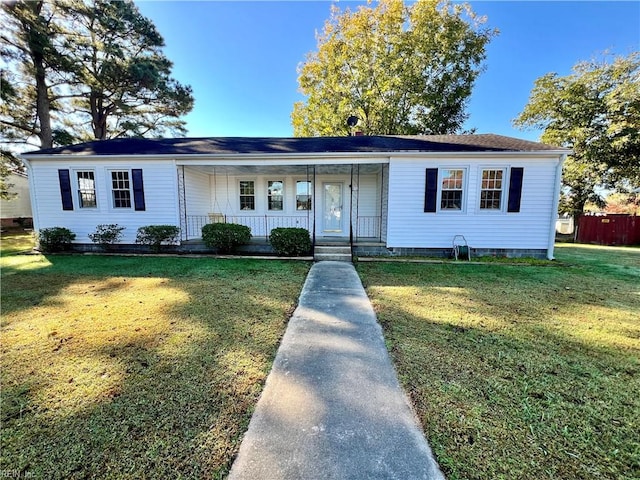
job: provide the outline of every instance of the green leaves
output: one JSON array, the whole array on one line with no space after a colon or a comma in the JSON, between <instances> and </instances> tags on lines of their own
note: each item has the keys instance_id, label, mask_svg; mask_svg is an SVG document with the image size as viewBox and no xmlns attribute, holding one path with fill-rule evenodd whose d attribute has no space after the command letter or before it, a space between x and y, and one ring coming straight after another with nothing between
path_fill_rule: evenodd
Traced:
<instances>
[{"instance_id":1,"label":"green leaves","mask_svg":"<svg viewBox=\"0 0 640 480\"><path fill-rule=\"evenodd\" d=\"M171 77L172 63L163 53L164 41L152 22L143 16L132 1L80 0L47 0L36 2L20 1L4 4L0 10L0 18L7 27L2 33L1 52L10 65L11 74L3 74L3 101L0 111L3 140L13 143L23 143L44 148L80 140L101 139L126 136L156 136L185 133L184 121L180 118L192 109L194 100L190 86L181 84ZM5 104L5 96L16 100Z\"/></svg>"},{"instance_id":2,"label":"green leaves","mask_svg":"<svg viewBox=\"0 0 640 480\"><path fill-rule=\"evenodd\" d=\"M631 185L640 183L640 52L635 52L625 57L616 57L609 63L605 59L577 63L571 75L560 77L554 73L547 74L536 80L528 103L523 111L513 122L517 127L543 129L542 141L572 149L573 153L565 165L563 179L565 190L561 205L565 210L578 214L582 212L586 202L602 203L597 190L602 186L623 191Z\"/></svg>"},{"instance_id":3,"label":"green leaves","mask_svg":"<svg viewBox=\"0 0 640 480\"><path fill-rule=\"evenodd\" d=\"M298 82L307 99L294 105L292 120L295 136L342 135L349 133L345 120L352 114L361 120L357 128L367 134L441 134L458 132L468 116L465 111L466 103L485 56L485 46L497 32L483 27L484 19L476 17L469 7L434 1L419 1L407 8L400 0L383 0L375 8L361 7L355 12L332 8L331 15L318 39L318 50L308 54L305 62L300 66Z\"/></svg>"}]
</instances>

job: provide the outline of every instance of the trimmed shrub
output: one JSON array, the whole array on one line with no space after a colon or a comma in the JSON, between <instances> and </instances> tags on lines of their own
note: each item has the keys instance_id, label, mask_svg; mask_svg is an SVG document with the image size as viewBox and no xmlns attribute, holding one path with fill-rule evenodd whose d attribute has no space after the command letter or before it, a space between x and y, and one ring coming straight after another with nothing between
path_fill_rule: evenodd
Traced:
<instances>
[{"instance_id":1,"label":"trimmed shrub","mask_svg":"<svg viewBox=\"0 0 640 480\"><path fill-rule=\"evenodd\" d=\"M220 253L231 253L239 246L248 243L251 238L251 231L249 227L238 224L230 223L216 223L203 226L202 231L202 239L209 248L216 247Z\"/></svg>"},{"instance_id":2,"label":"trimmed shrub","mask_svg":"<svg viewBox=\"0 0 640 480\"><path fill-rule=\"evenodd\" d=\"M101 246L105 249L109 249L114 244L118 243L122 237L122 232L126 227L119 226L118 224L99 224L96 228L95 232L88 235L92 242Z\"/></svg>"},{"instance_id":3,"label":"trimmed shrub","mask_svg":"<svg viewBox=\"0 0 640 480\"><path fill-rule=\"evenodd\" d=\"M276 228L271 231L269 239L272 246L278 255L287 256L297 256L309 254L312 246L309 231L303 228Z\"/></svg>"},{"instance_id":4,"label":"trimmed shrub","mask_svg":"<svg viewBox=\"0 0 640 480\"><path fill-rule=\"evenodd\" d=\"M177 242L180 232L180 228L173 225L151 225L138 228L136 238L136 244L148 245L156 253L161 251L163 244L174 244Z\"/></svg>"},{"instance_id":5,"label":"trimmed shrub","mask_svg":"<svg viewBox=\"0 0 640 480\"><path fill-rule=\"evenodd\" d=\"M62 251L70 249L71 243L76 237L76 235L68 229L63 227L53 227L40 229L37 235L37 240L40 250L47 253L51 252Z\"/></svg>"}]
</instances>

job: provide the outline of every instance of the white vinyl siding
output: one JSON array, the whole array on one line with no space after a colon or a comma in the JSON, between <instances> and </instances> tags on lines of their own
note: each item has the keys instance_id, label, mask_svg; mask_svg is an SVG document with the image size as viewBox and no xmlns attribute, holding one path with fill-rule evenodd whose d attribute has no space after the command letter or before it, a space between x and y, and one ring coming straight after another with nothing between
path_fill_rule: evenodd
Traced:
<instances>
[{"instance_id":1,"label":"white vinyl siding","mask_svg":"<svg viewBox=\"0 0 640 480\"><path fill-rule=\"evenodd\" d=\"M99 160L31 160L31 165L34 205L34 221L36 229L58 226L66 227L76 234L75 243L92 243L87 235L93 232L98 224L114 223L124 227L122 243L135 243L137 229L141 226L166 224L179 226L176 170L172 161L166 160L141 161L134 158L128 158L116 161L111 159ZM74 195L74 210L63 211L61 202L58 169L67 169L71 172L90 170L95 171L96 197L97 208L89 209L79 208L77 195ZM111 171L128 171L131 181L131 169L143 169L146 211L135 211L133 207L112 209Z\"/></svg>"},{"instance_id":2,"label":"white vinyl siding","mask_svg":"<svg viewBox=\"0 0 640 480\"><path fill-rule=\"evenodd\" d=\"M463 211L455 215L446 212L424 213L425 173L426 168L437 168L441 170L461 168L461 159L403 159L393 158L390 160L387 247L451 248L453 235L464 235L472 248L516 248L547 249L549 239L549 219L555 206L553 194L557 159L545 158L530 158L496 159L493 166L491 160L469 158L463 160L467 167L467 179L464 190ZM507 203L508 179L509 171L506 164L525 168L520 213L508 213L503 209L500 215L480 215L481 177L483 169L505 169L503 205Z\"/></svg>"},{"instance_id":3,"label":"white vinyl siding","mask_svg":"<svg viewBox=\"0 0 640 480\"><path fill-rule=\"evenodd\" d=\"M211 184L211 175L198 170L188 168L184 168L184 191L186 203L186 213L189 215L207 215L216 211L212 203L210 191L212 187Z\"/></svg>"},{"instance_id":4,"label":"white vinyl siding","mask_svg":"<svg viewBox=\"0 0 640 480\"><path fill-rule=\"evenodd\" d=\"M357 197L354 201L357 200L358 214L362 216L376 216L380 215L380 186L376 175L362 175L359 180L360 182Z\"/></svg>"}]
</instances>

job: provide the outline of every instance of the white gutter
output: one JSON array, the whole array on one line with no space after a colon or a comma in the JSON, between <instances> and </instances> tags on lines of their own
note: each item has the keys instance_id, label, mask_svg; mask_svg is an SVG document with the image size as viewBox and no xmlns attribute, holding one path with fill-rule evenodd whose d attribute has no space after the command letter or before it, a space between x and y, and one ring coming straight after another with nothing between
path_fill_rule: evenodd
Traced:
<instances>
[{"instance_id":1,"label":"white gutter","mask_svg":"<svg viewBox=\"0 0 640 480\"><path fill-rule=\"evenodd\" d=\"M351 164L378 163L388 163L391 156L395 159L430 158L471 158L532 157L553 157L567 153L567 150L518 151L440 152L400 151L378 152L324 152L302 153L265 153L237 154L230 153L214 154L194 154L138 155L134 154L120 155L103 155L57 154L49 155L27 154L21 157L33 160L60 160L71 161L104 160L108 159L119 160L174 160L179 165L227 165L230 160L235 165L292 165L331 164L337 161Z\"/></svg>"},{"instance_id":2,"label":"white gutter","mask_svg":"<svg viewBox=\"0 0 640 480\"><path fill-rule=\"evenodd\" d=\"M555 231L555 226L558 214L558 209L561 185L562 173L563 165L567 157L567 153L563 153L559 158L556 168L554 192L554 198L550 215L549 236L547 252L547 259L552 260L554 259Z\"/></svg>"}]
</instances>

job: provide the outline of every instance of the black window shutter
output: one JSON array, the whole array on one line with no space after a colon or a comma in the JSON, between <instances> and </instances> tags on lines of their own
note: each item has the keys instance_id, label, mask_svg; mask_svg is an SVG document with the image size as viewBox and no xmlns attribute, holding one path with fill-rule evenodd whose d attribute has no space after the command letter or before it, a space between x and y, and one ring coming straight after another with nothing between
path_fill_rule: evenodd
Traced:
<instances>
[{"instance_id":1,"label":"black window shutter","mask_svg":"<svg viewBox=\"0 0 640 480\"><path fill-rule=\"evenodd\" d=\"M63 210L73 210L73 196L71 187L70 172L68 169L60 169L58 170L60 189L61 194L62 206Z\"/></svg>"},{"instance_id":2,"label":"black window shutter","mask_svg":"<svg viewBox=\"0 0 640 480\"><path fill-rule=\"evenodd\" d=\"M515 167L511 169L508 197L508 212L520 212L521 198L522 187L523 177L523 167Z\"/></svg>"},{"instance_id":3,"label":"black window shutter","mask_svg":"<svg viewBox=\"0 0 640 480\"><path fill-rule=\"evenodd\" d=\"M133 185L134 205L136 211L142 211L146 210L145 206L144 189L143 180L142 169L132 169L132 181Z\"/></svg>"},{"instance_id":4,"label":"black window shutter","mask_svg":"<svg viewBox=\"0 0 640 480\"><path fill-rule=\"evenodd\" d=\"M426 171L425 197L424 212L436 212L437 194L437 190L438 168L427 168Z\"/></svg>"}]
</instances>

